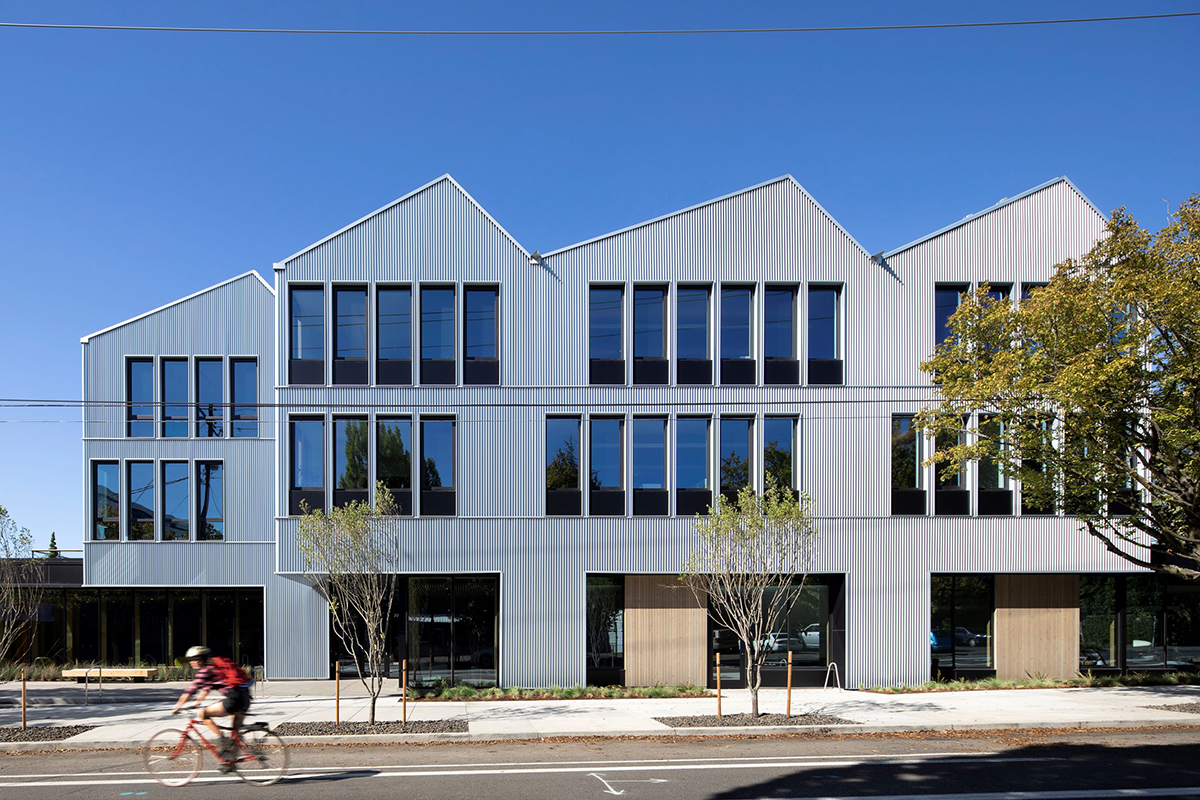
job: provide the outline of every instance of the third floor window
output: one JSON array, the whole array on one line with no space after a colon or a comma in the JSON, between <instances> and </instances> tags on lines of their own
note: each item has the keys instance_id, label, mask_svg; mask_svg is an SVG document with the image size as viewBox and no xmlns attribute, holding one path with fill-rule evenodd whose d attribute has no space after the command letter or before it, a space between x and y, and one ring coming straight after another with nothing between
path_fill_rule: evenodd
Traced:
<instances>
[{"instance_id":1,"label":"third floor window","mask_svg":"<svg viewBox=\"0 0 1200 800\"><path fill-rule=\"evenodd\" d=\"M152 358L132 358L127 361L126 390L127 405L126 409L127 425L127 436L132 437L154 437L154 362Z\"/></svg>"},{"instance_id":2,"label":"third floor window","mask_svg":"<svg viewBox=\"0 0 1200 800\"><path fill-rule=\"evenodd\" d=\"M754 355L753 321L754 289L748 286L724 286L721 290L721 383L726 384L752 384L756 382Z\"/></svg>"},{"instance_id":3,"label":"third floor window","mask_svg":"<svg viewBox=\"0 0 1200 800\"><path fill-rule=\"evenodd\" d=\"M840 385L844 382L841 331L841 288L837 286L810 286L808 290L808 384Z\"/></svg>"},{"instance_id":4,"label":"third floor window","mask_svg":"<svg viewBox=\"0 0 1200 800\"><path fill-rule=\"evenodd\" d=\"M666 384L669 379L666 340L666 320L667 288L663 286L635 286L634 291L634 344L634 384Z\"/></svg>"},{"instance_id":5,"label":"third floor window","mask_svg":"<svg viewBox=\"0 0 1200 800\"><path fill-rule=\"evenodd\" d=\"M464 365L463 382L467 384L498 385L499 381L499 301L499 289L494 286L481 287L468 287L464 289Z\"/></svg>"},{"instance_id":6,"label":"third floor window","mask_svg":"<svg viewBox=\"0 0 1200 800\"><path fill-rule=\"evenodd\" d=\"M318 287L293 287L290 291L290 343L289 384L324 384L324 290Z\"/></svg>"},{"instance_id":7,"label":"third floor window","mask_svg":"<svg viewBox=\"0 0 1200 800\"><path fill-rule=\"evenodd\" d=\"M676 322L677 382L681 384L707 385L712 383L712 369L710 335L710 313L711 290L706 286L682 286L677 289Z\"/></svg>"},{"instance_id":8,"label":"third floor window","mask_svg":"<svg viewBox=\"0 0 1200 800\"><path fill-rule=\"evenodd\" d=\"M797 348L796 302L797 292L795 287L768 286L765 291L764 302L764 383L773 384L796 385L799 381L799 368L796 354Z\"/></svg>"},{"instance_id":9,"label":"third floor window","mask_svg":"<svg viewBox=\"0 0 1200 800\"><path fill-rule=\"evenodd\" d=\"M253 438L258 436L258 408L257 404L258 390L257 360L252 358L236 358L230 360L232 408L231 419L231 436Z\"/></svg>"},{"instance_id":10,"label":"third floor window","mask_svg":"<svg viewBox=\"0 0 1200 800\"><path fill-rule=\"evenodd\" d=\"M377 347L376 382L381 385L407 385L412 383L412 293L410 287L380 287L377 292Z\"/></svg>"},{"instance_id":11,"label":"third floor window","mask_svg":"<svg viewBox=\"0 0 1200 800\"><path fill-rule=\"evenodd\" d=\"M455 354L455 289L451 287L422 287L420 291L420 307L421 380L422 384L444 385L456 383Z\"/></svg>"},{"instance_id":12,"label":"third floor window","mask_svg":"<svg viewBox=\"0 0 1200 800\"><path fill-rule=\"evenodd\" d=\"M335 287L333 294L334 329L333 346L334 355L333 372L333 383L344 385L362 385L368 382L367 358L368 336L368 292L365 286Z\"/></svg>"},{"instance_id":13,"label":"third floor window","mask_svg":"<svg viewBox=\"0 0 1200 800\"><path fill-rule=\"evenodd\" d=\"M189 398L188 363L187 358L165 358L161 360L162 437L180 438L188 436L188 402Z\"/></svg>"},{"instance_id":14,"label":"third floor window","mask_svg":"<svg viewBox=\"0 0 1200 800\"><path fill-rule=\"evenodd\" d=\"M222 438L224 431L223 426L225 414L224 401L224 393L223 358L197 358L196 363L197 403L196 424L196 436Z\"/></svg>"},{"instance_id":15,"label":"third floor window","mask_svg":"<svg viewBox=\"0 0 1200 800\"><path fill-rule=\"evenodd\" d=\"M589 293L589 332L590 384L625 384L624 343L624 290L620 287L592 286Z\"/></svg>"}]
</instances>

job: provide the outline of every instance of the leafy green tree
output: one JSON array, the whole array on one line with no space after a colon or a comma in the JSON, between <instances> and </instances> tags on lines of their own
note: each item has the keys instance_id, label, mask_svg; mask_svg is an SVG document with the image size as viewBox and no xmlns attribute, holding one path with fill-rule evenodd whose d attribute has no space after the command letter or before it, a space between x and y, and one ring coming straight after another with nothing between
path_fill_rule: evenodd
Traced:
<instances>
[{"instance_id":1,"label":"leafy green tree","mask_svg":"<svg viewBox=\"0 0 1200 800\"><path fill-rule=\"evenodd\" d=\"M19 658L26 654L13 652L12 649L33 624L42 594L43 577L42 567L38 560L32 557L33 539L28 529L19 526L4 507L0 505L0 658Z\"/></svg>"},{"instance_id":2,"label":"leafy green tree","mask_svg":"<svg viewBox=\"0 0 1200 800\"><path fill-rule=\"evenodd\" d=\"M1200 194L1182 204L1167 226L1155 234L1142 229L1123 209L1113 213L1104 237L1082 258L1061 263L1050 283L1017 304L988 297L986 284L966 298L950 321L951 334L921 367L936 376L943 401L919 414L919 422L934 435L958 428L964 415L980 412L992 421L960 443L937 450L932 459L944 473L957 471L965 461L983 459L1022 481L1021 491L1032 503L1073 513L1109 550L1137 565L1192 580L1200 580Z\"/></svg>"}]
</instances>

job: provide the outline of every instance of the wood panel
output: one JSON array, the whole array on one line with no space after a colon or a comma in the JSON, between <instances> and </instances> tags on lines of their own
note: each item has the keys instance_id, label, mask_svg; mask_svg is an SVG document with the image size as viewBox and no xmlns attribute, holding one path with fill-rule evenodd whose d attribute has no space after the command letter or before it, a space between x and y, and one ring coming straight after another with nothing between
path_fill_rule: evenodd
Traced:
<instances>
[{"instance_id":1,"label":"wood panel","mask_svg":"<svg viewBox=\"0 0 1200 800\"><path fill-rule=\"evenodd\" d=\"M626 684L630 686L646 686L658 683L706 685L706 665L707 615L705 607L698 604L691 591L680 583L677 577L666 575L630 575L625 578L625 660Z\"/></svg>"},{"instance_id":2,"label":"wood panel","mask_svg":"<svg viewBox=\"0 0 1200 800\"><path fill-rule=\"evenodd\" d=\"M999 575L995 577L997 676L1002 679L1015 679L1040 675L1055 679L1069 678L1078 671L1080 625L1079 610L1079 575Z\"/></svg>"}]
</instances>

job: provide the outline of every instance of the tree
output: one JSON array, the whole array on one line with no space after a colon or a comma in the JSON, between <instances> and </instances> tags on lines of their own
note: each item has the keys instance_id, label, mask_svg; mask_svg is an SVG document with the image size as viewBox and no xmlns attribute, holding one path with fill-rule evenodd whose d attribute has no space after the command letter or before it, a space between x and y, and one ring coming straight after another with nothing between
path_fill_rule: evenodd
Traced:
<instances>
[{"instance_id":1,"label":"tree","mask_svg":"<svg viewBox=\"0 0 1200 800\"><path fill-rule=\"evenodd\" d=\"M60 551L58 550L56 542L56 533L52 531L49 543L47 554L47 558L57 558L61 557Z\"/></svg>"},{"instance_id":2,"label":"tree","mask_svg":"<svg viewBox=\"0 0 1200 800\"><path fill-rule=\"evenodd\" d=\"M0 505L0 657L16 657L21 655L11 650L35 621L42 594L43 573L40 563L32 557L32 536L27 528L19 527L4 507Z\"/></svg>"},{"instance_id":3,"label":"tree","mask_svg":"<svg viewBox=\"0 0 1200 800\"><path fill-rule=\"evenodd\" d=\"M686 561L679 578L707 608L717 623L731 630L741 643L751 696L751 714L759 715L758 691L761 685L761 668L769 653L769 635L781 628L800 596L815 555L816 533L808 494L798 495L770 480L762 496L743 486L734 502L720 494L710 516L696 516L695 529L700 543Z\"/></svg>"},{"instance_id":4,"label":"tree","mask_svg":"<svg viewBox=\"0 0 1200 800\"><path fill-rule=\"evenodd\" d=\"M933 435L961 430L964 419L977 412L984 423L969 427L969 435L937 450L930 459L951 474L969 460L980 460L1022 480L1022 494L1048 511L1057 507L1078 517L1086 529L1112 552L1137 565L1191 580L1200 580L1200 195L1191 196L1157 235L1143 230L1123 209L1114 212L1103 238L1082 258L1061 263L1050 283L1016 305L987 295L986 284L967 297L950 320L950 335L921 366L938 380L943 401L918 415L918 422Z\"/></svg>"},{"instance_id":5,"label":"tree","mask_svg":"<svg viewBox=\"0 0 1200 800\"><path fill-rule=\"evenodd\" d=\"M305 572L328 604L334 633L352 655L360 680L370 696L369 722L374 724L376 706L388 669L387 636L396 587L399 562L399 543L395 523L396 508L390 491L380 482L375 489L375 506L363 500L325 511L305 509L297 530L297 544L305 563Z\"/></svg>"}]
</instances>

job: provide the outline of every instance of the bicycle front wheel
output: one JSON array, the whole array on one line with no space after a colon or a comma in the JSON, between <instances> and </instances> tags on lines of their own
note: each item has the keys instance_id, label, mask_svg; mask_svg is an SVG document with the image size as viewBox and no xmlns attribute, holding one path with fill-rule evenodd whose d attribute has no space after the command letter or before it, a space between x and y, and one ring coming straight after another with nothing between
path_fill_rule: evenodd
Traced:
<instances>
[{"instance_id":1,"label":"bicycle front wheel","mask_svg":"<svg viewBox=\"0 0 1200 800\"><path fill-rule=\"evenodd\" d=\"M276 783L286 774L289 761L288 750L281 738L273 732L264 730L253 730L242 734L242 750L236 762L237 773L243 780L256 785L264 786Z\"/></svg>"},{"instance_id":2,"label":"bicycle front wheel","mask_svg":"<svg viewBox=\"0 0 1200 800\"><path fill-rule=\"evenodd\" d=\"M177 729L165 729L153 735L145 744L142 750L144 769L162 785L170 787L180 787L190 782L199 773L204 749L194 738Z\"/></svg>"}]
</instances>

